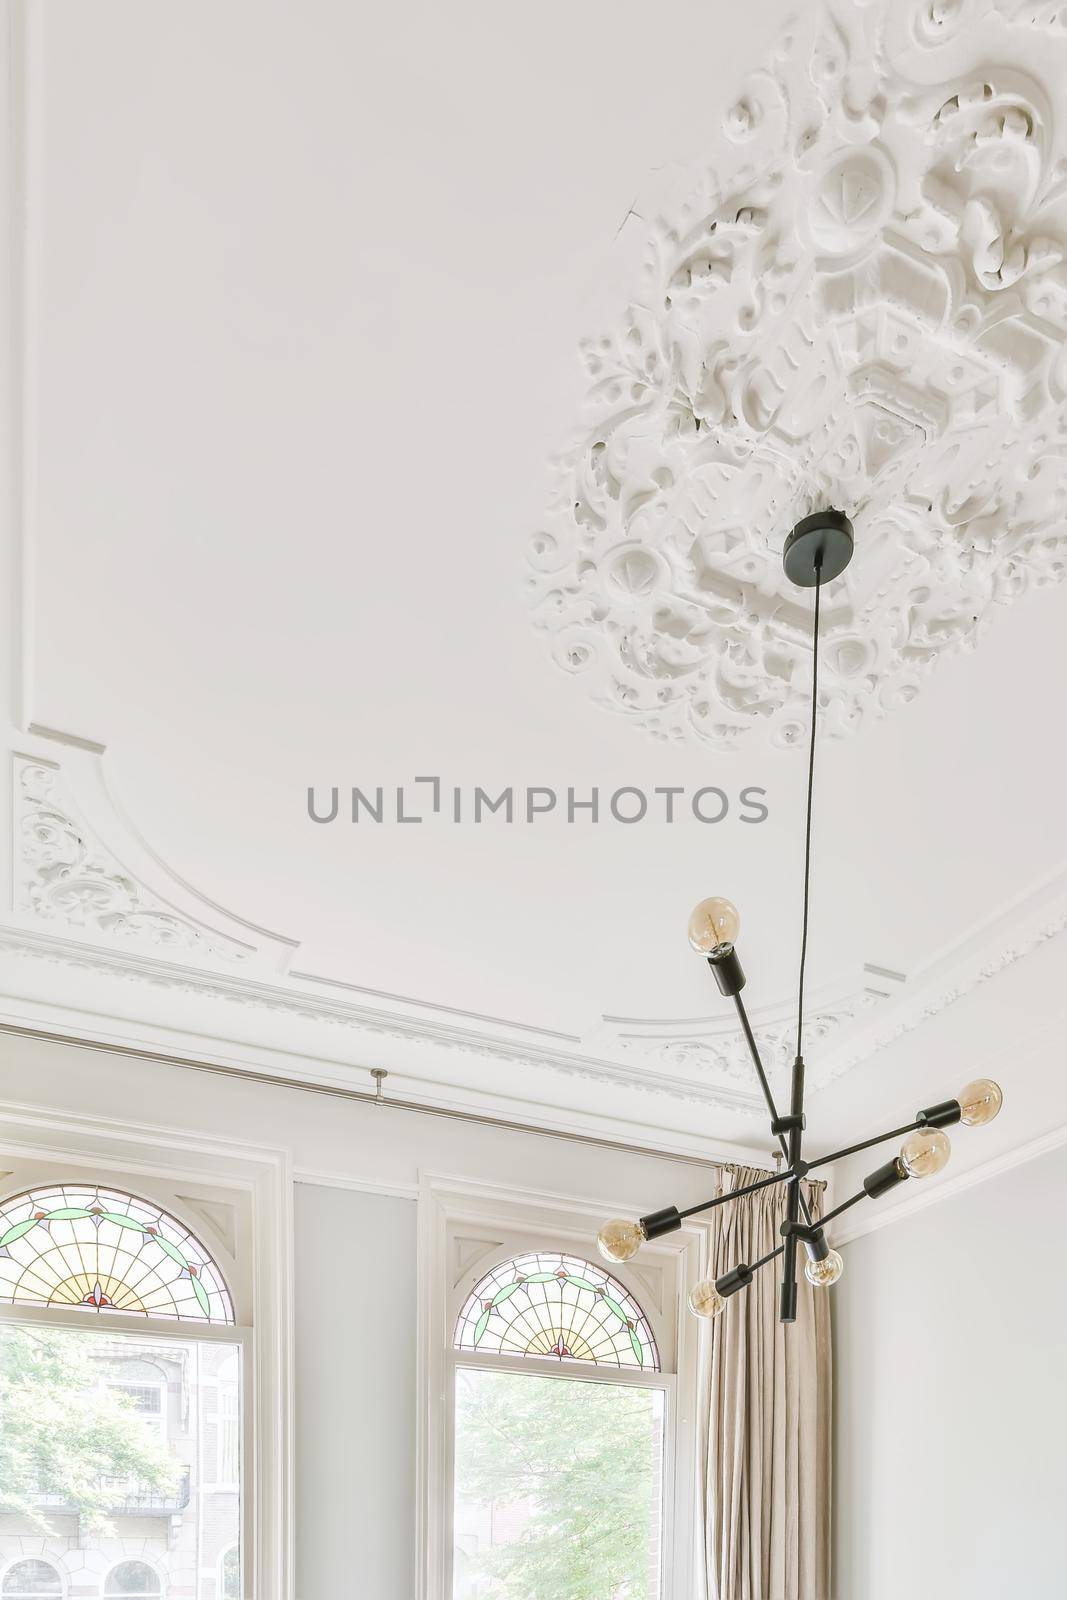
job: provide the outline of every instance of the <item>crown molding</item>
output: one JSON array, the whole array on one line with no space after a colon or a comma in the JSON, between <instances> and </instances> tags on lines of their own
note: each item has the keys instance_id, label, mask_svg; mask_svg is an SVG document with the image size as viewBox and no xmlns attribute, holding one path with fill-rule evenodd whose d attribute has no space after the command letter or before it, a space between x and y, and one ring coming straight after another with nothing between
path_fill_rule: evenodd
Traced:
<instances>
[{"instance_id":1,"label":"crown molding","mask_svg":"<svg viewBox=\"0 0 1067 1600\"><path fill-rule=\"evenodd\" d=\"M371 1038L384 1038L429 1045L441 1050L513 1066L526 1065L602 1083L641 1090L704 1106L754 1114L760 1108L756 1096L663 1073L654 1075L638 1067L536 1044L526 1038L512 1039L422 1017L375 1010L323 995L298 991L235 975L224 975L20 929L0 928L0 953L25 960L88 972L126 983L144 985L350 1031ZM308 1056L321 1061L321 1047L309 1043ZM217 1037L231 1037L229 1029Z\"/></svg>"},{"instance_id":2,"label":"crown molding","mask_svg":"<svg viewBox=\"0 0 1067 1600\"><path fill-rule=\"evenodd\" d=\"M724 1008L718 1015L698 1018L656 1019L604 1016L600 1027L590 1039L644 1062L655 1072L679 1066L693 1068L718 1082L748 1085L752 1082L752 1065L747 1043L731 1010ZM842 1051L838 1035L847 1035L874 1008L893 1003L906 981L903 975L867 963L857 974L823 986L808 996L805 1017L805 1040L813 1058L808 1083L815 1092L839 1076ZM753 1032L772 1087L786 1084L796 1045L796 999L792 993L784 999L749 1011Z\"/></svg>"},{"instance_id":3,"label":"crown molding","mask_svg":"<svg viewBox=\"0 0 1067 1600\"><path fill-rule=\"evenodd\" d=\"M561 1049L553 1038L543 1043L532 1040L528 1028L518 1037L459 1024L454 1019L365 1006L330 993L316 992L309 978L285 987L235 973L214 973L120 949L105 948L24 928L0 928L0 952L15 959L96 974L109 980L199 997L211 1002L282 1016L367 1037L414 1043L486 1061L543 1068L557 1074L628 1088L744 1115L759 1116L762 1103L734 1060L744 1041L708 1019L677 1019L667 1031L660 1022L610 1018L587 1039L592 1052ZM877 991L874 1000L862 988L829 1014L847 1039L838 1046L831 1031L817 1070L821 1088L1067 929L1067 870L1062 870L979 927L905 982L866 967L863 980ZM634 1063L612 1060L596 1052L610 1047L610 1031L631 1032L635 1049ZM784 1001L757 1014L760 1033L776 1037L788 1009ZM735 1079L711 1079L708 1062L693 1056L707 1047L717 1063L725 1058ZM321 1039L308 1035L307 1057L322 1068L327 1058ZM231 1038L234 1026L215 1017L211 1037ZM667 1064L655 1058L656 1051L667 1051ZM821 1007L831 1004L823 990Z\"/></svg>"},{"instance_id":4,"label":"crown molding","mask_svg":"<svg viewBox=\"0 0 1067 1600\"><path fill-rule=\"evenodd\" d=\"M1067 1145L1067 1123L1037 1138L933 1184L922 1186L907 1198L887 1207L850 1214L840 1228L832 1227L834 1246L844 1245L887 1226L907 1219L951 1199L975 1186L995 1179Z\"/></svg>"},{"instance_id":5,"label":"crown molding","mask_svg":"<svg viewBox=\"0 0 1067 1600\"><path fill-rule=\"evenodd\" d=\"M1067 866L1061 866L1014 898L911 974L894 1002L875 1011L831 1059L831 1076L837 1078L913 1029L942 1012L1067 929Z\"/></svg>"},{"instance_id":6,"label":"crown molding","mask_svg":"<svg viewBox=\"0 0 1067 1600\"><path fill-rule=\"evenodd\" d=\"M586 1036L576 1036L287 969L297 945L227 912L169 872L118 806L104 777L102 750L91 741L39 731L35 736L51 753L14 753L13 846L15 925L0 929L0 954L93 974L105 979L200 998L210 1007L225 1006L201 1028L208 1037L232 1038L234 1006L307 1024L306 1054L314 1062L326 1061L320 1028L342 1029L367 1040L390 1040L493 1064L528 1068L658 1096L742 1117L757 1117L763 1109L742 1038L731 1013L695 1018L605 1017ZM904 975L870 963L812 995L811 1030L820 1047L810 1075L816 1093L1067 927L1066 866L1021 895L914 973ZM753 1012L753 1025L773 1081L788 1063L793 1015L792 996ZM107 1003L94 995L93 1010Z\"/></svg>"}]
</instances>

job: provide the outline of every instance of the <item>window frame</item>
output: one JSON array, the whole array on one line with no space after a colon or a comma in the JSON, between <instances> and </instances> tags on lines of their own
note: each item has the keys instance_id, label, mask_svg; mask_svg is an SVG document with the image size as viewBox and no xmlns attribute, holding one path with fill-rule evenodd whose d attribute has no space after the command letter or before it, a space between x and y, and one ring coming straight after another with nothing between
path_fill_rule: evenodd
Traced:
<instances>
[{"instance_id":1,"label":"window frame","mask_svg":"<svg viewBox=\"0 0 1067 1600\"><path fill-rule=\"evenodd\" d=\"M177 1133L85 1115L60 1116L12 1102L0 1102L0 1141L5 1197L52 1182L97 1181L157 1202L206 1244L228 1286L235 1315L234 1324L198 1322L102 1310L0 1304L0 1322L59 1325L173 1341L221 1342L240 1347L241 1424L239 1438L243 1472L239 1544L243 1595L261 1600L287 1600L293 1591L292 1336L293 1317L291 1160L285 1150L227 1139ZM218 1227L193 1211L198 1202L208 1209L224 1204L232 1212L232 1238L222 1242Z\"/></svg>"},{"instance_id":2,"label":"window frame","mask_svg":"<svg viewBox=\"0 0 1067 1600\"><path fill-rule=\"evenodd\" d=\"M124 1335L135 1343L142 1339L149 1346L162 1340L170 1344L223 1343L239 1350L241 1426L240 1431L240 1459L242 1471L239 1507L239 1548L243 1551L252 1548L256 1479L255 1460L252 1452L254 1389L254 1350L251 1326L234 1324L200 1323L173 1318L149 1318L137 1313L114 1311L0 1302L0 1330L9 1326L65 1327L94 1333L103 1341ZM161 1386L164 1409L161 1436L166 1444L166 1386ZM161 1597L166 1595L166 1584L159 1573ZM151 1567L148 1558L128 1556L121 1559L140 1560ZM101 1586L101 1600L115 1600L105 1596Z\"/></svg>"},{"instance_id":3,"label":"window frame","mask_svg":"<svg viewBox=\"0 0 1067 1600\"><path fill-rule=\"evenodd\" d=\"M426 1176L420 1188L419 1269L419 1510L418 1551L422 1593L430 1600L452 1600L454 1540L455 1392L457 1370L501 1371L594 1383L626 1384L662 1392L664 1404L660 1597L693 1592L696 1579L697 1475L699 1456L694 1443L700 1331L684 1310L687 1291L697 1280L707 1226L697 1219L642 1252L642 1261L662 1272L662 1304L656 1305L638 1273L614 1264L609 1270L641 1307L651 1327L660 1356L659 1371L552 1357L528 1357L456 1349L452 1342L458 1315L475 1284L496 1266L530 1250L557 1251L595 1260L595 1234L604 1217L620 1211L619 1202L591 1203L543 1193L519 1193L496 1186ZM455 1244L468 1231L486 1246L455 1271Z\"/></svg>"},{"instance_id":4,"label":"window frame","mask_svg":"<svg viewBox=\"0 0 1067 1600\"><path fill-rule=\"evenodd\" d=\"M482 1353L452 1346L447 1353L446 1420L446 1478L448 1498L443 1510L447 1521L444 1553L448 1567L444 1575L445 1595L452 1599L454 1580L455 1532L454 1525L456 1413L456 1375L459 1370L507 1372L556 1381L562 1379L616 1386L623 1385L661 1392L663 1399L662 1473L660 1519L660 1571L659 1600L665 1600L672 1591L670 1583L674 1554L676 1427L677 1374L659 1369L616 1366L587 1360ZM478 1264L481 1274L511 1258L516 1252L508 1250L496 1262ZM554 1245L541 1245L542 1252L554 1250ZM636 1300L638 1292L626 1285L628 1292Z\"/></svg>"}]
</instances>

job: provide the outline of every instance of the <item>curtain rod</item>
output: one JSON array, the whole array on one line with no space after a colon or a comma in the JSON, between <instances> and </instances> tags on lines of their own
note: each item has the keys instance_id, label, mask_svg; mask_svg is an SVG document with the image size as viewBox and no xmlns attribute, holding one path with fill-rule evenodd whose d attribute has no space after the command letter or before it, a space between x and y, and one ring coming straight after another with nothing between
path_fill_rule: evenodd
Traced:
<instances>
[{"instance_id":1,"label":"curtain rod","mask_svg":"<svg viewBox=\"0 0 1067 1600\"><path fill-rule=\"evenodd\" d=\"M110 1042L96 1041L53 1031L0 1022L0 1034L33 1039L242 1080L385 1107L391 1109L461 1121L516 1132L723 1171L749 1162L732 1163L715 1158L676 1152L565 1130L552 1129L477 1112L385 1096L380 1089L376 1092L314 1082L266 1072ZM812 1187L825 1187L811 1180Z\"/></svg>"}]
</instances>

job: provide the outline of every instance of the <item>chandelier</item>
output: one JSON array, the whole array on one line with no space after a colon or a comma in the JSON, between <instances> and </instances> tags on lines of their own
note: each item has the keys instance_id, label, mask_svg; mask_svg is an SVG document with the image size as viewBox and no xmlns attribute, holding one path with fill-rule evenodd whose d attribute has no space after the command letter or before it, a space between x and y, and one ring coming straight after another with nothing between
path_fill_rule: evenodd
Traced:
<instances>
[{"instance_id":1,"label":"chandelier","mask_svg":"<svg viewBox=\"0 0 1067 1600\"><path fill-rule=\"evenodd\" d=\"M719 1278L700 1281L688 1296L691 1312L708 1319L720 1315L731 1297L752 1283L755 1272L782 1257L779 1321L796 1320L798 1248L806 1251L805 1276L816 1289L835 1284L843 1270L842 1257L826 1241L825 1226L859 1202L880 1197L904 1182L928 1177L944 1169L952 1151L945 1129L958 1123L978 1127L992 1121L1001 1109L1003 1093L994 1081L983 1078L967 1085L956 1097L918 1111L911 1122L810 1161L803 1159L805 1065L803 1060L804 992L810 894L812 801L818 701L818 651L821 590L844 572L853 554L853 528L845 514L829 508L806 517L795 526L785 544L783 558L786 577L797 587L814 589L811 720L804 843L803 903L797 1014L797 1040L788 1113L780 1116L741 995L746 981L735 946L741 920L733 903L721 898L704 899L691 913L688 930L691 947L706 958L721 994L732 999L770 1118L770 1126L785 1159L781 1170L761 1180L683 1210L670 1206L634 1221L614 1218L601 1228L596 1241L603 1257L614 1264L629 1261L644 1243L679 1228L684 1219L781 1183L787 1186L785 1218L780 1227L781 1245L753 1263L739 1262ZM865 1177L861 1190L815 1221L801 1185L811 1171L902 1136L899 1153Z\"/></svg>"}]
</instances>

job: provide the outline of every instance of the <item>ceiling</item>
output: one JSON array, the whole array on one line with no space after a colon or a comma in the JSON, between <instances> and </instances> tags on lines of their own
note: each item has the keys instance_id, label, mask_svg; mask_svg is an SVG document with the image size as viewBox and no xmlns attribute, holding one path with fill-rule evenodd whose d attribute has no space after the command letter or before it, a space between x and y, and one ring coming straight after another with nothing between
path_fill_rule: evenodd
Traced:
<instances>
[{"instance_id":1,"label":"ceiling","mask_svg":"<svg viewBox=\"0 0 1067 1600\"><path fill-rule=\"evenodd\" d=\"M750 1009L775 1064L787 1059L798 950L810 597L786 592L777 556L791 522L827 497L854 515L858 555L828 603L827 686L817 777L809 1061L825 1127L858 1096L887 1104L918 1058L934 1100L955 1087L961 1065L927 1060L916 1041L935 1024L962 1066L1016 1019L1004 977L1067 926L1063 794L1064 503L1067 145L1046 110L1067 55L1051 6L839 4L788 30L786 4L549 2L528 15L472 0L441 6L68 4L27 3L15 12L13 143L10 628L11 882L0 953L6 1019L360 1085L381 1064L408 1093L679 1146L765 1142L740 1041L684 931L692 902L722 892L741 906ZM512 791L516 812L472 819L475 791ZM648 797L642 821L618 820L610 798L622 788ZM723 820L698 821L692 795L721 790ZM526 790L552 791L555 808L526 819ZM349 820L353 785L382 811Z\"/></svg>"}]
</instances>

